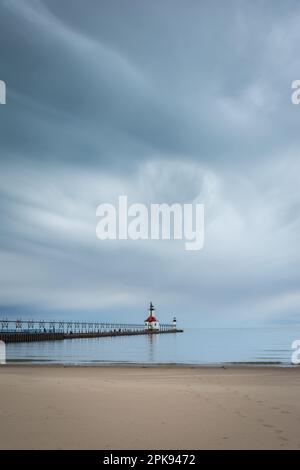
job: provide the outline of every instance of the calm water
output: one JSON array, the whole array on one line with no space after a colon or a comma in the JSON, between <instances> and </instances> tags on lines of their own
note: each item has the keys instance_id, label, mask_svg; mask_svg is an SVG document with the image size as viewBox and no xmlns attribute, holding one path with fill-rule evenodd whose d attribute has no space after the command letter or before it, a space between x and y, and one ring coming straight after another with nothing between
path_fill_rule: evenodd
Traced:
<instances>
[{"instance_id":1,"label":"calm water","mask_svg":"<svg viewBox=\"0 0 300 470\"><path fill-rule=\"evenodd\" d=\"M87 339L78 339L35 343L7 344L7 362L14 362L18 361L72 364L82 364L107 362L112 363L118 362L133 363L168 363L213 364L233 362L278 362L290 365L292 352L291 345L293 341L300 338L300 326L296 327L235 329L186 329L183 333L147 336L111 337Z\"/></svg>"}]
</instances>

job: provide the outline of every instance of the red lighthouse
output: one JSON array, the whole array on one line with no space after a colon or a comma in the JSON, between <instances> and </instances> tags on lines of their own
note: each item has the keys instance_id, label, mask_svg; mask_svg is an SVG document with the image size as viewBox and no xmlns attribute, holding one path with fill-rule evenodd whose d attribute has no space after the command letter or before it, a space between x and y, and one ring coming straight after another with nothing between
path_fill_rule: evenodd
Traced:
<instances>
[{"instance_id":1,"label":"red lighthouse","mask_svg":"<svg viewBox=\"0 0 300 470\"><path fill-rule=\"evenodd\" d=\"M149 314L147 318L144 323L145 325L145 329L152 330L159 330L159 322L156 317L155 314L155 309L152 303L150 301Z\"/></svg>"}]
</instances>

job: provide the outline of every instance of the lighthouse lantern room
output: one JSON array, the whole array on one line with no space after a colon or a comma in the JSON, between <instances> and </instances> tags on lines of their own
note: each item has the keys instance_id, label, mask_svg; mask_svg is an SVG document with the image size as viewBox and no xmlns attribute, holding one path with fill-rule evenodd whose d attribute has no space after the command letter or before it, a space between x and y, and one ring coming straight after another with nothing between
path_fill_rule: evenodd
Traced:
<instances>
[{"instance_id":1,"label":"lighthouse lantern room","mask_svg":"<svg viewBox=\"0 0 300 470\"><path fill-rule=\"evenodd\" d=\"M144 323L145 325L145 329L148 330L159 330L159 322L156 317L155 314L155 309L152 303L153 302L150 302L149 311L149 315L145 321Z\"/></svg>"}]
</instances>

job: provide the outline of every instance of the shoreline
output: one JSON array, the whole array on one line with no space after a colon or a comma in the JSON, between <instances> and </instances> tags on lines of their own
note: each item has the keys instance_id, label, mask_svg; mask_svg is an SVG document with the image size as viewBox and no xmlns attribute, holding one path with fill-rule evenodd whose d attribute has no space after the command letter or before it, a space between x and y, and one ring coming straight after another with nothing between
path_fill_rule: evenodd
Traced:
<instances>
[{"instance_id":1,"label":"shoreline","mask_svg":"<svg viewBox=\"0 0 300 470\"><path fill-rule=\"evenodd\" d=\"M219 369L252 368L274 368L283 369L290 368L295 369L300 368L300 365L290 363L276 362L238 362L198 364L190 363L150 363L128 362L113 362L81 363L60 363L19 361L10 361L5 364L0 364L0 368L20 367L35 368L39 367L64 368L120 368L139 368L143 369L148 368L158 369L160 368L206 369Z\"/></svg>"}]
</instances>

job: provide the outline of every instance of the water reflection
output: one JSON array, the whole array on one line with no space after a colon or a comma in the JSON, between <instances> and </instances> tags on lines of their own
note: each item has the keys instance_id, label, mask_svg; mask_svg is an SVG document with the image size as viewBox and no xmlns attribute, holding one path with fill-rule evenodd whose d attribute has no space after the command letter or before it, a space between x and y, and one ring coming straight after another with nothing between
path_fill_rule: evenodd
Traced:
<instances>
[{"instance_id":1,"label":"water reflection","mask_svg":"<svg viewBox=\"0 0 300 470\"><path fill-rule=\"evenodd\" d=\"M148 344L148 362L153 363L155 362L155 351L157 335L152 335L152 334L147 336Z\"/></svg>"}]
</instances>

